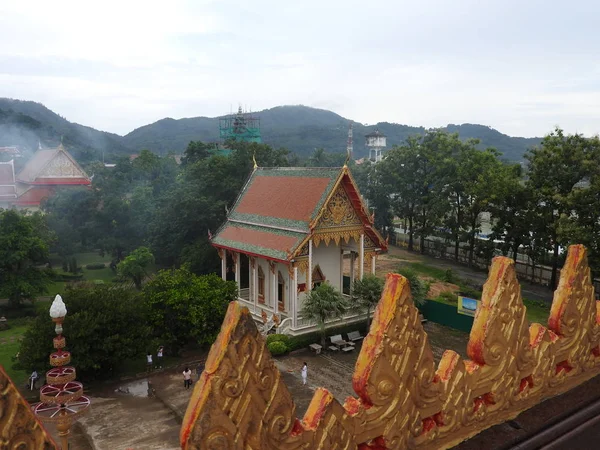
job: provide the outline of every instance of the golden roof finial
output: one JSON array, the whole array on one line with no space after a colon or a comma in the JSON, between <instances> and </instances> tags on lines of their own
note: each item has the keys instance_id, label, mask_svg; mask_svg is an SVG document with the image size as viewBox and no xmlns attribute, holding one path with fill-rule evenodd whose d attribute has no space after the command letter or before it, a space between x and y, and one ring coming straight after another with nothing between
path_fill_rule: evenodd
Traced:
<instances>
[{"instance_id":1,"label":"golden roof finial","mask_svg":"<svg viewBox=\"0 0 600 450\"><path fill-rule=\"evenodd\" d=\"M253 167L255 171L258 167L255 157L255 153L254 151L253 158Z\"/></svg>"}]
</instances>

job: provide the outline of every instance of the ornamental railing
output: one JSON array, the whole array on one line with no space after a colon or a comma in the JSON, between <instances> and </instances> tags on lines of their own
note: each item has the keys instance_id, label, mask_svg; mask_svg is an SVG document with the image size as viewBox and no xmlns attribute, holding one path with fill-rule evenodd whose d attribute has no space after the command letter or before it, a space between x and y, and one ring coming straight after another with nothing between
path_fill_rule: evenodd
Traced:
<instances>
[{"instance_id":1,"label":"ornamental railing","mask_svg":"<svg viewBox=\"0 0 600 450\"><path fill-rule=\"evenodd\" d=\"M555 295L547 326L528 324L513 261L502 256L494 259L484 288L481 305L476 314L467 349L470 360L463 360L455 351L447 350L436 368L432 351L412 301L408 281L400 275L389 274L369 333L363 343L353 376L353 385L358 397L348 397L342 405L325 388L317 388L303 420L296 419L294 403L247 309L235 302L230 305L218 339L212 346L204 371L189 403L180 434L182 448L210 450L225 449L344 449L373 450L417 448L428 449L449 448L491 426L509 420L548 397L560 394L600 373L600 303L595 302L585 248L578 245L570 248Z\"/></svg>"}]
</instances>

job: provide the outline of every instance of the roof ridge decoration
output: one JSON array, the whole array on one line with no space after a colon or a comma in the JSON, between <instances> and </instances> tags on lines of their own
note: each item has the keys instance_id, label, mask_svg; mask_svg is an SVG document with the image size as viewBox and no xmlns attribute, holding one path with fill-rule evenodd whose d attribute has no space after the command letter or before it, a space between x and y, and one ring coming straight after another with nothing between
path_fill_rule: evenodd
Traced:
<instances>
[{"instance_id":1,"label":"roof ridge decoration","mask_svg":"<svg viewBox=\"0 0 600 450\"><path fill-rule=\"evenodd\" d=\"M303 420L297 419L293 400L248 309L235 302L230 303L220 334L211 348L205 368L189 402L180 433L181 446L183 450L221 448L313 450L344 449L447 449L495 424L507 421L549 397L558 395L600 374L600 302L595 301L585 247L579 245L570 246L553 303L547 328L539 324L528 324L513 261L505 257L494 257L484 288L481 305L477 310L467 349L470 360L464 360L454 351L446 350L437 366L411 296L409 280L397 274L389 274L369 332L365 338L353 373L353 385L357 397L348 397L342 405L327 389L317 388Z\"/></svg>"}]
</instances>

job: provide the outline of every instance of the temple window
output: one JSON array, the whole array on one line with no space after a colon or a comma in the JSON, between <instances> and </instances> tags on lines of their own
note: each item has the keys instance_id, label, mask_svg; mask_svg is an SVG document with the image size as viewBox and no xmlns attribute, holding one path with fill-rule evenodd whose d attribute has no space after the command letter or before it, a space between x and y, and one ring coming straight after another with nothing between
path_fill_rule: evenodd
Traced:
<instances>
[{"instance_id":1,"label":"temple window","mask_svg":"<svg viewBox=\"0 0 600 450\"><path fill-rule=\"evenodd\" d=\"M312 276L313 289L317 288L319 286L326 280L324 275L319 265L316 265L313 271Z\"/></svg>"},{"instance_id":2,"label":"temple window","mask_svg":"<svg viewBox=\"0 0 600 450\"><path fill-rule=\"evenodd\" d=\"M285 299L284 295L285 291L285 280L280 271L278 271L278 287L277 291L278 307L279 311L284 311L285 309Z\"/></svg>"},{"instance_id":3,"label":"temple window","mask_svg":"<svg viewBox=\"0 0 600 450\"><path fill-rule=\"evenodd\" d=\"M261 304L265 302L265 275L263 270L261 266L259 264L258 269L258 300Z\"/></svg>"}]
</instances>

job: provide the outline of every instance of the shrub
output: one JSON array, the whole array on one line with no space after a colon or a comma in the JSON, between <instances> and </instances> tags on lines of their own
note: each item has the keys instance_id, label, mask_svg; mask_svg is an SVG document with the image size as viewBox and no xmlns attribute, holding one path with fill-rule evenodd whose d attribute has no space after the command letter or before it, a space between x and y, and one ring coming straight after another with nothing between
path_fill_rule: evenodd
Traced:
<instances>
[{"instance_id":1,"label":"shrub","mask_svg":"<svg viewBox=\"0 0 600 450\"><path fill-rule=\"evenodd\" d=\"M272 355L272 356L276 356L284 354L288 351L288 348L284 342L280 341L274 341L269 343L268 342L267 346Z\"/></svg>"},{"instance_id":2,"label":"shrub","mask_svg":"<svg viewBox=\"0 0 600 450\"><path fill-rule=\"evenodd\" d=\"M268 345L273 342L283 342L288 349L290 346L290 337L286 335L280 334L271 334L269 335L268 335L266 340Z\"/></svg>"},{"instance_id":3,"label":"shrub","mask_svg":"<svg viewBox=\"0 0 600 450\"><path fill-rule=\"evenodd\" d=\"M450 283L456 283L457 279L452 269L447 269L445 272L444 279L443 281Z\"/></svg>"},{"instance_id":4,"label":"shrub","mask_svg":"<svg viewBox=\"0 0 600 450\"><path fill-rule=\"evenodd\" d=\"M92 264L88 264L84 267L88 270L98 270L106 268L104 263L94 263Z\"/></svg>"},{"instance_id":5,"label":"shrub","mask_svg":"<svg viewBox=\"0 0 600 450\"><path fill-rule=\"evenodd\" d=\"M479 290L472 288L468 286L462 286L459 292L459 295L464 297L476 299L480 299L482 294Z\"/></svg>"},{"instance_id":6,"label":"shrub","mask_svg":"<svg viewBox=\"0 0 600 450\"><path fill-rule=\"evenodd\" d=\"M457 294L453 292L449 291L444 291L446 292L441 292L439 296L438 297L439 299L444 301L456 304L458 301Z\"/></svg>"}]
</instances>

